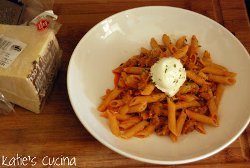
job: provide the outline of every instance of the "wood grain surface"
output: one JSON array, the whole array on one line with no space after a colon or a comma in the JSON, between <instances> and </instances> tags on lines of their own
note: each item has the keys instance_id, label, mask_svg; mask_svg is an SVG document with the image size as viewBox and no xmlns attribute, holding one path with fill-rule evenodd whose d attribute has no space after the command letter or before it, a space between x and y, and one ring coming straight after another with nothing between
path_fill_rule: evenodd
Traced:
<instances>
[{"instance_id":1,"label":"wood grain surface","mask_svg":"<svg viewBox=\"0 0 250 168\"><path fill-rule=\"evenodd\" d=\"M60 45L63 50L63 62L51 94L42 113L38 115L33 114L22 108L15 106L16 113L9 115L0 115L0 157L4 156L10 158L18 154L24 156L36 157L37 162L36 167L46 167L40 161L47 156L53 158L65 156L76 158L76 167L163 167L160 165L155 165L141 162L130 159L116 153L104 146L91 136L78 120L70 104L67 92L66 78L67 68L71 55L78 42L84 34L100 21L113 14L124 10L136 7L152 5L172 6L186 9L194 11L204 15L216 21L221 24L233 33L243 44L247 49L249 53L250 49L250 37L249 20L247 14L245 5L243 0L151 0L55 0L54 5L54 11L59 17L59 21L62 25L61 29L57 35ZM240 138L235 141L231 145L220 152L206 159L192 163L183 165L169 166L170 167L198 168L203 167L207 168L214 167L221 167L225 168L234 167L250 167L250 141L250 127L249 125Z\"/></svg>"}]
</instances>

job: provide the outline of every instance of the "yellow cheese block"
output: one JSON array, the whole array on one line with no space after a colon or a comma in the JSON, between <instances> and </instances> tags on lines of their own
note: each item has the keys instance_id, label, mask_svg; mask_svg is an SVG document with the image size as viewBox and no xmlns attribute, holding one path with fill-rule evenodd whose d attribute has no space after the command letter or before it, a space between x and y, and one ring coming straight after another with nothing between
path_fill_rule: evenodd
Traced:
<instances>
[{"instance_id":1,"label":"yellow cheese block","mask_svg":"<svg viewBox=\"0 0 250 168\"><path fill-rule=\"evenodd\" d=\"M37 31L35 27L31 26L2 25L1 25L0 23L0 38L2 36L22 42L26 44L26 46L21 52L7 68L0 67L0 90L7 99L11 102L27 109L36 113L39 113L44 102L48 94L56 74L60 61L60 56L61 56L58 43L53 31L48 29L43 31Z\"/></svg>"}]
</instances>

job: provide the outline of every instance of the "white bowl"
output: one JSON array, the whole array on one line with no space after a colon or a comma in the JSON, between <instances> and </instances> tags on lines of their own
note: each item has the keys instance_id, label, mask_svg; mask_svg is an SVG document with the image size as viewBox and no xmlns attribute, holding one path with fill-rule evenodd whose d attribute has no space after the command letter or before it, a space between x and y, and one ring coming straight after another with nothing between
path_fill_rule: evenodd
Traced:
<instances>
[{"instance_id":1,"label":"white bowl","mask_svg":"<svg viewBox=\"0 0 250 168\"><path fill-rule=\"evenodd\" d=\"M206 158L220 151L234 141L243 131L247 126L250 120L250 74L250 58L248 53L241 43L226 29L214 21L202 15L187 10L170 7L153 6L155 7L147 7L137 8L121 12L110 17L102 21L92 28L81 40L78 44L73 53L69 64L67 78L68 91L71 103L78 118L85 127L96 139L109 148L127 157L141 161L159 164L179 164L191 162ZM220 126L217 128L206 126L207 134L203 135L195 132L180 137L177 143L173 143L168 137L161 137L154 135L144 139L134 138L127 140L121 139L114 136L109 129L107 120L101 117L99 112L96 109L100 102L100 98L105 92L106 88L113 88L113 77L112 70L133 55L138 54L141 46L149 48L150 37L154 37L160 41L161 37L164 33L169 34L171 37L175 38L181 35L196 35L203 49L209 50L215 63L221 64L227 67L232 71L237 72L237 84L226 88L219 110Z\"/></svg>"}]
</instances>

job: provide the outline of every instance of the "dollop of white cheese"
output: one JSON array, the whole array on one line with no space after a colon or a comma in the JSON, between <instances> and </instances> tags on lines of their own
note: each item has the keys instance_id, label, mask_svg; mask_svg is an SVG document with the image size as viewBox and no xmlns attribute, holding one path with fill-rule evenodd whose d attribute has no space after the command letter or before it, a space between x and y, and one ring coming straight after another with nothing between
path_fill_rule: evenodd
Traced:
<instances>
[{"instance_id":1,"label":"dollop of white cheese","mask_svg":"<svg viewBox=\"0 0 250 168\"><path fill-rule=\"evenodd\" d=\"M186 79L186 73L185 69L179 59L177 59L173 57L170 57L166 58L162 58L151 67L150 71L153 83L155 83L155 86L160 90L163 92L164 92L169 96L171 97L175 95L179 90L181 86L182 86Z\"/></svg>"}]
</instances>

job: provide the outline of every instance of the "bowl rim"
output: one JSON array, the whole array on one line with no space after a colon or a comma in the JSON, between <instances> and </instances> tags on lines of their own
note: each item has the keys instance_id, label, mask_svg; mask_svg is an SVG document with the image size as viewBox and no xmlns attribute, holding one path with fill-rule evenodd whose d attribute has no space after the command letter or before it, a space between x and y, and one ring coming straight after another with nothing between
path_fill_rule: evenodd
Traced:
<instances>
[{"instance_id":1,"label":"bowl rim","mask_svg":"<svg viewBox=\"0 0 250 168\"><path fill-rule=\"evenodd\" d=\"M247 121L242 127L238 133L233 136L232 137L228 142L222 145L216 149L212 151L202 155L195 157L187 159L181 160L172 160L167 161L161 160L157 160L149 159L137 156L123 151L107 142L100 137L90 126L80 119L79 113L76 112L76 107L74 106L73 97L71 90L70 73L71 73L72 61L76 52L77 49L82 42L99 26L100 26L103 21L122 15L126 12L148 9L148 8L155 9L166 9L164 10L172 9L177 10L205 19L210 23L220 27L222 29L238 43L240 47L248 56L248 60L250 61L250 57L248 52L242 43L227 29L223 26L212 19L208 17L190 10L185 9L177 7L167 6L144 6L140 7L132 8L125 10L121 11L110 16L104 19L99 22L88 31L81 39L76 46L72 54L68 65L67 72L67 88L70 102L75 113L78 119L81 123L92 136L105 146L114 151L128 158L143 162L155 164L166 165L176 165L189 163L201 160L209 157L221 151L227 147L239 137L246 128L250 122L250 113Z\"/></svg>"}]
</instances>

